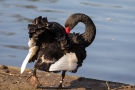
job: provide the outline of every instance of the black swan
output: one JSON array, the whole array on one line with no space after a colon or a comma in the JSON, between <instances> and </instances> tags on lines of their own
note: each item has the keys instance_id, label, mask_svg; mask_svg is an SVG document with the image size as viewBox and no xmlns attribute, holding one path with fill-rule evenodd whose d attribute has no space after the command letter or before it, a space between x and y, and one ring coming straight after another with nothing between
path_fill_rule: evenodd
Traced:
<instances>
[{"instance_id":1,"label":"black swan","mask_svg":"<svg viewBox=\"0 0 135 90\"><path fill-rule=\"evenodd\" d=\"M63 80L65 76L66 71L70 71L74 73L77 72L78 67L79 67L82 65L83 61L86 57L86 52L85 48L90 45L93 41L95 37L96 33L96 28L91 18L84 14L78 13L74 13L76 14L72 14L66 21L65 24L65 30L59 23L55 22L48 22L46 18L39 17L34 19L33 24L29 24L28 26L29 32L29 37L30 39L28 43L30 49L28 54L22 65L21 72L22 73L23 72L27 62L34 62L36 59L37 61L34 67L33 75L28 78L30 82L34 82L34 86L36 87L41 85L40 84L36 75L36 71L37 69L48 72L54 72L54 73L62 71L62 78L58 87L59 88L63 88L62 86ZM82 34L74 33L70 33L70 29L71 31L79 22L83 22L85 25L86 29L84 33Z\"/></svg>"}]
</instances>

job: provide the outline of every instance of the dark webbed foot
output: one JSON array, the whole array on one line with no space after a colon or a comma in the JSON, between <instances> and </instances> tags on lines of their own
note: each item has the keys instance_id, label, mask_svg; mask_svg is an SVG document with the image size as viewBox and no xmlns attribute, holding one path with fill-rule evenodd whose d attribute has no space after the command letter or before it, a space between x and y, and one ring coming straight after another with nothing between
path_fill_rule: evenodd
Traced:
<instances>
[{"instance_id":1,"label":"dark webbed foot","mask_svg":"<svg viewBox=\"0 0 135 90\"><path fill-rule=\"evenodd\" d=\"M37 87L42 85L40 84L38 79L36 75L36 69L34 69L33 74L33 76L32 74L29 78L28 76L27 82L32 86L35 88L37 88Z\"/></svg>"},{"instance_id":2,"label":"dark webbed foot","mask_svg":"<svg viewBox=\"0 0 135 90\"><path fill-rule=\"evenodd\" d=\"M36 76L32 75L27 79L27 81L28 83L35 88L41 85L39 82L38 78Z\"/></svg>"},{"instance_id":3,"label":"dark webbed foot","mask_svg":"<svg viewBox=\"0 0 135 90\"><path fill-rule=\"evenodd\" d=\"M63 87L63 82L65 75L66 71L63 71L61 75L62 77L60 83L58 87L47 87L39 86L36 88L45 89L71 89L68 87Z\"/></svg>"}]
</instances>

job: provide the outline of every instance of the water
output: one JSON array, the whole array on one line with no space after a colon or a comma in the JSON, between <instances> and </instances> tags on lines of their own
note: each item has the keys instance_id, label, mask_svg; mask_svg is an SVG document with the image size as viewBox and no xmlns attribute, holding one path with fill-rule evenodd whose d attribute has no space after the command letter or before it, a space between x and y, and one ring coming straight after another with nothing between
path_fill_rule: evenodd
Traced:
<instances>
[{"instance_id":1,"label":"water","mask_svg":"<svg viewBox=\"0 0 135 90\"><path fill-rule=\"evenodd\" d=\"M135 11L134 13L135 7L135 0L101 0L103 1L97 0L90 0L92 1L86 0L49 0L21 0L23 1L15 0L0 0L0 64L4 64L7 65L20 67L27 53L28 45L27 47L28 37L28 32L27 25L36 17L41 16L48 17L49 21L54 21L58 22L62 25L64 25L65 20L72 14L77 12L84 13L90 16L94 22L96 26L97 30L96 38L91 46L87 48L87 57L82 66L77 73L73 74L73 75L104 80L122 82L122 83L135 84L135 39L134 41L135 35ZM84 25L80 23L73 31L82 33L84 30ZM28 64L27 67L29 68L33 68L33 64Z\"/></svg>"}]
</instances>

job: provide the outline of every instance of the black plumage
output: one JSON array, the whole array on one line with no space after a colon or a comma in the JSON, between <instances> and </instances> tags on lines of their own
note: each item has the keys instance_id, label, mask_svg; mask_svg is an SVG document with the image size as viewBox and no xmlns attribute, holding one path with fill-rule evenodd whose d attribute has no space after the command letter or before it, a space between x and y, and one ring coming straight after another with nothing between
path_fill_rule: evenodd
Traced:
<instances>
[{"instance_id":1,"label":"black plumage","mask_svg":"<svg viewBox=\"0 0 135 90\"><path fill-rule=\"evenodd\" d=\"M60 43L60 39L62 38L67 41L67 39L65 39L66 35L65 30L59 23L55 22L48 22L47 18L42 18L41 16L39 17L34 19L33 24L29 24L28 26L29 32L29 36L30 40L31 38L35 40L34 45L39 46L39 49L33 59L29 60L29 62L34 62L36 59L37 61L35 65L35 69L36 67L37 69L49 72L49 69L50 65L54 63L60 59L64 54L59 43Z\"/></svg>"},{"instance_id":2,"label":"black plumage","mask_svg":"<svg viewBox=\"0 0 135 90\"><path fill-rule=\"evenodd\" d=\"M91 18L84 14L79 13L73 14L66 20L65 24L65 28L58 23L56 22L48 22L47 18L42 18L41 16L37 18L34 19L33 23L28 25L29 33L29 37L31 40L32 38L34 42L33 42L31 47L35 46L39 46L39 49L37 50L35 55L30 59L29 58L29 62L34 62L36 59L37 61L34 67L35 68L32 76L36 77L36 79L33 79L38 81L38 80L36 76L36 69L37 69L48 72L55 72L62 71L62 78L60 83L59 88L62 88L62 83L65 76L66 71L77 72L78 67L82 66L83 61L86 57L86 52L85 48L89 46L93 41L95 37L96 33L96 28ZM71 53L71 54L74 53L73 55L77 61L73 61L78 66L75 66L75 68L71 70L65 69L64 71L63 69L57 70L59 69L52 71L50 70L51 66L61 59L64 56ZM79 22L83 22L85 25L86 29L84 33L83 34L75 33L69 33L78 23ZM36 86L37 86L40 84L38 83ZM69 58L70 60L70 57L66 57ZM65 29L66 27L66 31ZM70 62L72 63L72 61Z\"/></svg>"},{"instance_id":3,"label":"black plumage","mask_svg":"<svg viewBox=\"0 0 135 90\"><path fill-rule=\"evenodd\" d=\"M71 51L75 52L78 59L78 65L76 69L76 70L72 71L75 72L77 71L78 67L82 66L83 61L86 57L86 52L85 48L89 46L93 41L95 39L96 33L96 28L93 22L90 17L84 14L80 13L76 13L74 14L73 14L70 16L69 17L66 21L65 24L65 28L71 30L80 22L84 23L85 25L85 32L81 34L77 33L71 33L68 35L72 43L72 47Z\"/></svg>"},{"instance_id":4,"label":"black plumage","mask_svg":"<svg viewBox=\"0 0 135 90\"><path fill-rule=\"evenodd\" d=\"M35 82L36 83L35 87L40 85L37 77L36 76L36 69L48 72L52 72L57 73L55 72L63 71L62 74L62 80L59 86L60 88L62 87L62 83L63 79L65 76L65 70L59 70L49 71L51 65L58 61L61 57L66 54L66 51L70 51L69 50L71 46L70 41L67 34L66 33L64 27L59 24L60 23L54 22L48 22L47 18L42 18L41 16L39 17L34 19L33 23L28 25L29 33L29 37L32 44L30 48L35 47L33 46L37 46L39 47L35 54L34 54L32 58L29 59L29 62L35 62L33 61L37 60L34 67L33 75L28 78L28 79L30 82L31 83ZM31 41L32 40L34 41Z\"/></svg>"}]
</instances>

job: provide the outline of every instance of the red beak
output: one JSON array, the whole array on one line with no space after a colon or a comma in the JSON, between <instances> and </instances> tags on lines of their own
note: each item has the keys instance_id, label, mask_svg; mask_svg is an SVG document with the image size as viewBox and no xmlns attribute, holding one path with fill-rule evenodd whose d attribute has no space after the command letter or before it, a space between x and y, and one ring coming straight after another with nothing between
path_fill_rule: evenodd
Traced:
<instances>
[{"instance_id":1,"label":"red beak","mask_svg":"<svg viewBox=\"0 0 135 90\"><path fill-rule=\"evenodd\" d=\"M70 32L70 28L68 27L66 27L65 30L68 35Z\"/></svg>"}]
</instances>

